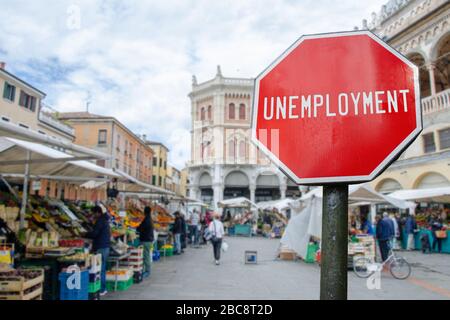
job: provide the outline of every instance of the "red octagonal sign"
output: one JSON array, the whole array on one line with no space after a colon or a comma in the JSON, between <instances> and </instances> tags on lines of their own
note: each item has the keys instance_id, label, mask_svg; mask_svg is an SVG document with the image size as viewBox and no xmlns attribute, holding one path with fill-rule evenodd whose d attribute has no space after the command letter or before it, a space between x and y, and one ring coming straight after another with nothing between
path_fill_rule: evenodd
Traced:
<instances>
[{"instance_id":1,"label":"red octagonal sign","mask_svg":"<svg viewBox=\"0 0 450 320\"><path fill-rule=\"evenodd\" d=\"M318 184L342 182L360 182L372 180L379 174L415 139L422 129L422 124L417 67L369 31L352 32L303 36L256 78L253 104L252 141L298 184Z\"/></svg>"}]
</instances>

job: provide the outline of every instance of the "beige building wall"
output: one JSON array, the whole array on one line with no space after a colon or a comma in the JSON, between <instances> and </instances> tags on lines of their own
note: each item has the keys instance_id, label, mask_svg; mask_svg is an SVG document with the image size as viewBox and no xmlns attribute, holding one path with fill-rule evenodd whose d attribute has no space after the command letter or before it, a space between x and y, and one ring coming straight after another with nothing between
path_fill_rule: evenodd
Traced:
<instances>
[{"instance_id":1,"label":"beige building wall","mask_svg":"<svg viewBox=\"0 0 450 320\"><path fill-rule=\"evenodd\" d=\"M168 155L169 149L162 144L155 142L147 142L148 145L153 149L154 153L153 158L154 158L153 163L153 173L152 184L159 187L167 188L167 183L168 171L167 173L168 165L167 163L168 159Z\"/></svg>"},{"instance_id":2,"label":"beige building wall","mask_svg":"<svg viewBox=\"0 0 450 320\"><path fill-rule=\"evenodd\" d=\"M73 128L62 123L42 110L42 101L46 95L42 92L0 67L0 121L9 122L34 131L43 134L62 140L69 141L74 141L74 136ZM33 110L20 105L21 91L26 94L35 98L34 106ZM6 85L14 87L15 92L13 97L7 94Z\"/></svg>"}]
</instances>

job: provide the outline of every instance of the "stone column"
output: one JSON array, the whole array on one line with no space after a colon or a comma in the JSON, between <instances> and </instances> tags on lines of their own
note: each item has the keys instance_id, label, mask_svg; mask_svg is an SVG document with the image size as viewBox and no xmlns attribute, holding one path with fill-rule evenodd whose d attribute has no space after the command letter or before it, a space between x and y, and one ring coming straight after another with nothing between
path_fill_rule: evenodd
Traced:
<instances>
[{"instance_id":1,"label":"stone column","mask_svg":"<svg viewBox=\"0 0 450 320\"><path fill-rule=\"evenodd\" d=\"M196 185L189 185L188 188L190 192L189 196L194 199L200 200L200 190L198 186Z\"/></svg>"},{"instance_id":2,"label":"stone column","mask_svg":"<svg viewBox=\"0 0 450 320\"><path fill-rule=\"evenodd\" d=\"M430 84L431 94L433 97L436 93L435 78L435 76L434 71L436 67L434 63L429 63L427 66L427 68L429 72Z\"/></svg>"},{"instance_id":3,"label":"stone column","mask_svg":"<svg viewBox=\"0 0 450 320\"><path fill-rule=\"evenodd\" d=\"M250 184L249 188L250 192L250 202L251 200L254 204L256 199L256 197L255 199L256 185L254 184Z\"/></svg>"},{"instance_id":4,"label":"stone column","mask_svg":"<svg viewBox=\"0 0 450 320\"><path fill-rule=\"evenodd\" d=\"M280 189L281 199L285 199L286 198L287 184L282 183L281 185L280 183Z\"/></svg>"},{"instance_id":5,"label":"stone column","mask_svg":"<svg viewBox=\"0 0 450 320\"><path fill-rule=\"evenodd\" d=\"M220 202L223 198L223 184L221 183L215 183L213 186L213 195L214 193L213 200L213 205L215 209L216 210L220 212L220 208L218 206L218 202Z\"/></svg>"}]
</instances>

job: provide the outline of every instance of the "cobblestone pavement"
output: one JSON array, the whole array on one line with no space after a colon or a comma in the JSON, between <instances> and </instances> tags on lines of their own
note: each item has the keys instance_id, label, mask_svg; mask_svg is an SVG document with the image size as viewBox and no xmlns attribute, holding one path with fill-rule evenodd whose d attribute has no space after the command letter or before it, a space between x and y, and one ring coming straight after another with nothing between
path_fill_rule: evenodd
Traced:
<instances>
[{"instance_id":1,"label":"cobblestone pavement","mask_svg":"<svg viewBox=\"0 0 450 320\"><path fill-rule=\"evenodd\" d=\"M229 250L223 254L220 266L214 264L211 245L186 249L184 255L164 258L153 264L151 277L140 284L133 285L127 292L108 293L103 299L152 299L198 300L221 299L319 299L320 267L316 264L308 264L302 261L281 261L276 258L279 240L262 238L228 237ZM381 279L381 289L369 290L366 285L366 280L358 278L352 272L348 272L348 299L450 299L450 254L423 254L419 252L398 252L413 265L411 277L406 280L396 280L389 274L383 273ZM258 250L258 265L244 264L244 250Z\"/></svg>"}]
</instances>

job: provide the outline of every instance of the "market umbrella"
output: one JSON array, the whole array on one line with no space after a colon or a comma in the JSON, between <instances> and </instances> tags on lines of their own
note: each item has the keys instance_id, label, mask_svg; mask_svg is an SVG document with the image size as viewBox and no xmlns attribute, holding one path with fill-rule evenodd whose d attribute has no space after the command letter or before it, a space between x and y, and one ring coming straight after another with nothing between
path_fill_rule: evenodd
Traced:
<instances>
[{"instance_id":1,"label":"market umbrella","mask_svg":"<svg viewBox=\"0 0 450 320\"><path fill-rule=\"evenodd\" d=\"M250 207L257 208L257 205L251 201L247 198L243 197L239 197L237 198L229 199L218 202L218 206L221 208L225 208L226 207L231 208Z\"/></svg>"},{"instance_id":2,"label":"market umbrella","mask_svg":"<svg viewBox=\"0 0 450 320\"><path fill-rule=\"evenodd\" d=\"M404 200L409 200L427 202L450 203L450 187L442 187L438 188L420 189L399 190L389 194L389 197Z\"/></svg>"}]
</instances>

